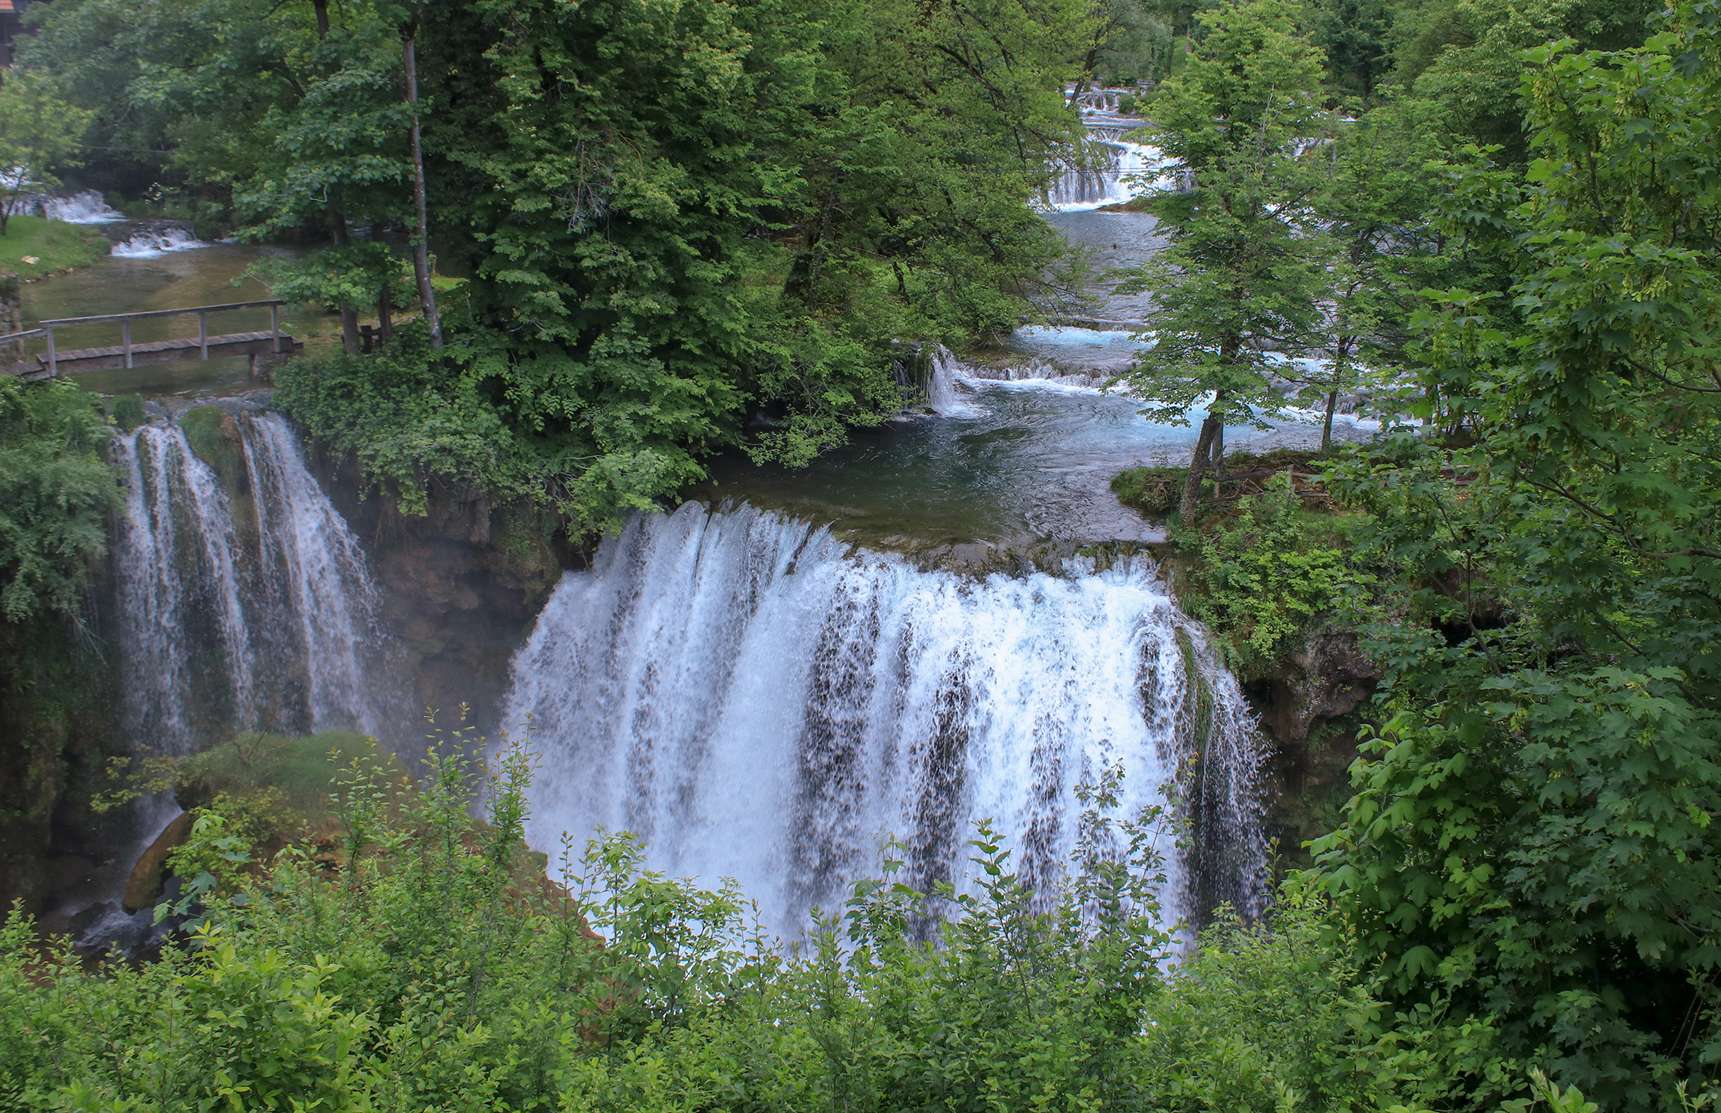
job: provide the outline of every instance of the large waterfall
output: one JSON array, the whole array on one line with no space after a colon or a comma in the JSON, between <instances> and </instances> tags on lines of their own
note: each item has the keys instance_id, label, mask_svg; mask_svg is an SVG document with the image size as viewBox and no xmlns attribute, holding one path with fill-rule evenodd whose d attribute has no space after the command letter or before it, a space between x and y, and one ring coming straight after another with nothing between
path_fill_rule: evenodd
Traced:
<instances>
[{"instance_id":1,"label":"large waterfall","mask_svg":"<svg viewBox=\"0 0 1721 1113\"><path fill-rule=\"evenodd\" d=\"M713 512L692 503L670 516L640 516L600 549L591 571L567 574L516 659L506 718L510 733L539 754L530 841L539 846L624 828L643 837L654 867L711 881L732 876L757 901L769 928L795 935L810 907L836 908L851 882L879 870L886 838L901 840L910 883L968 882L972 824L989 817L1009 841L1019 867L1043 894L1054 891L1071 860L1080 816L1077 788L1113 767L1124 771L1120 808L1127 813L1176 795L1199 828L1190 849L1175 849L1167 832L1167 904L1174 916L1223 900L1254 910L1262 868L1253 722L1236 687L1144 562L979 580L915 567L896 557L850 550L823 528L749 508Z\"/></svg>"},{"instance_id":2,"label":"large waterfall","mask_svg":"<svg viewBox=\"0 0 1721 1113\"><path fill-rule=\"evenodd\" d=\"M233 472L227 481L195 451L179 424L146 424L117 442L127 496L116 541L116 588L125 725L141 749L180 754L244 729L297 731L354 728L377 734L385 718L365 674L377 647L376 596L358 541L309 473L301 448L286 421L275 414L242 411L230 414Z\"/></svg>"}]
</instances>

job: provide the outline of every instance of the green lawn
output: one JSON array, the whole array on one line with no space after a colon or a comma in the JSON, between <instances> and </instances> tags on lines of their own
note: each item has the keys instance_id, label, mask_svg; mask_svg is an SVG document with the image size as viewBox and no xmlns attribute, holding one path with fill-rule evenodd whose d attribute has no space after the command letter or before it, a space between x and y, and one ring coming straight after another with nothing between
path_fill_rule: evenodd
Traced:
<instances>
[{"instance_id":1,"label":"green lawn","mask_svg":"<svg viewBox=\"0 0 1721 1113\"><path fill-rule=\"evenodd\" d=\"M71 224L28 215L15 215L8 221L6 234L0 237L0 268L14 271L27 280L68 269L90 265L108 254L109 243L97 228L91 226Z\"/></svg>"}]
</instances>

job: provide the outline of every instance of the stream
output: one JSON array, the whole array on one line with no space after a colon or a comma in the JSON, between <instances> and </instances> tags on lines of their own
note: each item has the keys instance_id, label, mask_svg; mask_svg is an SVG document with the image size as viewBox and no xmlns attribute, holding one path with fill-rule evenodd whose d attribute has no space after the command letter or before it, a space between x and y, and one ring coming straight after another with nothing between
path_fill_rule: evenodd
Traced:
<instances>
[{"instance_id":1,"label":"stream","mask_svg":"<svg viewBox=\"0 0 1721 1113\"><path fill-rule=\"evenodd\" d=\"M936 355L926 403L794 473L725 456L677 513L636 516L583 567L567 571L531 622L479 665L498 676L495 723L540 754L529 836L538 849L624 827L643 836L652 866L710 883L739 877L771 930L791 937L881 862L887 837L903 840L915 884L971 884L964 839L985 818L1018 847L1026 878L1047 900L1062 882L1079 824L1082 786L1118 768L1128 807L1192 807L1198 836L1169 853L1163 897L1169 916L1192 921L1219 900L1254 909L1266 869L1259 770L1264 751L1239 688L1144 555L1085 557L1085 545L1156 541L1160 529L1116 501L1108 482L1123 467L1180 462L1195 439L1194 425L1151 423L1113 381L1145 347L1128 326L1151 315L1145 299L1117 294L1112 270L1143 258L1160 242L1152 216L1096 208L1091 197L1128 194L1116 180L1067 182L1068 210L1047 214L1067 238L1090 249L1097 272L1093 326L1023 327L995 351ZM116 448L127 492L114 575L124 717L138 751L177 754L240 730L356 726L385 735L396 714L369 694L399 688L397 642L378 615L406 616L418 645L459 641L475 617L407 597L439 574L388 558L389 577L314 478L295 431L256 400L223 400L198 435L225 438L229 460L213 471L175 417L159 417ZM129 253L28 288L29 319L209 304L267 296L246 269L268 249L220 244L141 257ZM243 360L80 375L91 388L189 399L248 392ZM1317 444L1314 419L1226 432L1232 449ZM326 319L295 312L284 323L295 336L328 334ZM65 345L114 343L92 326L68 331ZM108 903L104 932L145 931ZM172 335L170 322L145 322L135 338Z\"/></svg>"}]
</instances>

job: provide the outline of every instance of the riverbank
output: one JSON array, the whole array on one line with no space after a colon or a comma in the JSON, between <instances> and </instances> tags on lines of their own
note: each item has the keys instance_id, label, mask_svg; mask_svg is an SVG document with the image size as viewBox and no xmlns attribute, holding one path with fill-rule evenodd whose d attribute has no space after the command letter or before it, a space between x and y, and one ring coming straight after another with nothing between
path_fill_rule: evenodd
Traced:
<instances>
[{"instance_id":1,"label":"riverbank","mask_svg":"<svg viewBox=\"0 0 1721 1113\"><path fill-rule=\"evenodd\" d=\"M1206 482L1198 515L1189 523L1174 516L1186 473L1184 467L1137 467L1115 475L1111 487L1121 502L1167 528L1168 542L1156 548L1161 569L1178 603L1209 630L1273 744L1268 767L1266 830L1278 845L1281 862L1293 866L1308 864L1305 842L1333 828L1348 788L1347 770L1355 758L1357 734L1382 669L1364 650L1359 632L1375 598L1375 577L1360 559L1351 536L1363 520L1336 507L1321 481L1322 465L1333 454L1310 450L1279 449L1263 453L1228 454L1222 482Z\"/></svg>"},{"instance_id":2,"label":"riverbank","mask_svg":"<svg viewBox=\"0 0 1721 1113\"><path fill-rule=\"evenodd\" d=\"M106 257L110 251L108 241L96 226L74 224L23 214L12 216L7 223L6 235L0 237L0 270L9 270L18 274L28 283L91 265Z\"/></svg>"}]
</instances>

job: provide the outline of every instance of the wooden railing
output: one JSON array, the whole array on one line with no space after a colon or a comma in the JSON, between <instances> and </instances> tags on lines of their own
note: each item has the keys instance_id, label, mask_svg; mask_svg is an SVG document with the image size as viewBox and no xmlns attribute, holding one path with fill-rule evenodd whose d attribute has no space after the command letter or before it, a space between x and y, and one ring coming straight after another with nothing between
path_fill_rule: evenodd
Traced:
<instances>
[{"instance_id":1,"label":"wooden railing","mask_svg":"<svg viewBox=\"0 0 1721 1113\"><path fill-rule=\"evenodd\" d=\"M270 311L272 350L281 353L280 311L285 302L282 298L157 310L41 320L36 328L0 336L0 346L17 343L39 336L46 336L46 360L49 376L57 376L59 355L55 332L57 328L84 326L116 321L121 323L121 346L125 368L133 367L132 322L136 320L175 317L195 314L198 318L197 348L200 358L208 360L211 339L208 326L210 314L267 307Z\"/></svg>"}]
</instances>

